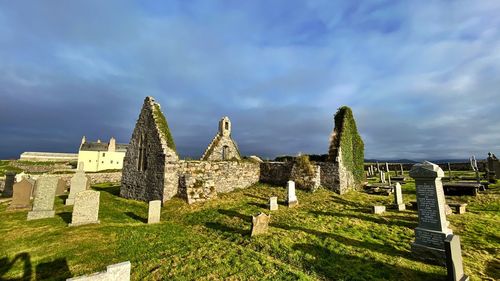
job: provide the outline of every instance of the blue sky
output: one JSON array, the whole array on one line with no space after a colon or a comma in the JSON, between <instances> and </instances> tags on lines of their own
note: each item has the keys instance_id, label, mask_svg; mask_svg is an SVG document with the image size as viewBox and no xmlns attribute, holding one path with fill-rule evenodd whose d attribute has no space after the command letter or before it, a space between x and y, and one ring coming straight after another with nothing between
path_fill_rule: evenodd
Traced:
<instances>
[{"instance_id":1,"label":"blue sky","mask_svg":"<svg viewBox=\"0 0 500 281\"><path fill-rule=\"evenodd\" d=\"M154 96L162 105L181 156L199 157L216 132L218 119L227 115L233 122L233 136L245 156L253 154L272 158L277 155L304 153L326 154L333 125L332 118L337 108L346 104L353 109L365 146L366 158L407 159L466 158L473 154L483 159L489 150L500 154L500 1L176 1L0 1L0 158L15 157L24 151L47 151L76 152L82 135L91 140L115 138L127 144L145 96Z\"/></svg>"}]
</instances>

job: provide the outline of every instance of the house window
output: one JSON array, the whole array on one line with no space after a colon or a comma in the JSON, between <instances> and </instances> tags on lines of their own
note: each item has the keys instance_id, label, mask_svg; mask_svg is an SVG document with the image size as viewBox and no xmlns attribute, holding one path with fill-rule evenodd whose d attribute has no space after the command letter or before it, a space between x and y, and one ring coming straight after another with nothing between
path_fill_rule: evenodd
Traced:
<instances>
[{"instance_id":1,"label":"house window","mask_svg":"<svg viewBox=\"0 0 500 281\"><path fill-rule=\"evenodd\" d=\"M225 129L228 130L229 128L229 126L228 122L225 122Z\"/></svg>"},{"instance_id":2,"label":"house window","mask_svg":"<svg viewBox=\"0 0 500 281\"><path fill-rule=\"evenodd\" d=\"M89 160L89 163L91 163L91 160Z\"/></svg>"},{"instance_id":3,"label":"house window","mask_svg":"<svg viewBox=\"0 0 500 281\"><path fill-rule=\"evenodd\" d=\"M102 161L102 164L104 164L104 161Z\"/></svg>"},{"instance_id":4,"label":"house window","mask_svg":"<svg viewBox=\"0 0 500 281\"><path fill-rule=\"evenodd\" d=\"M113 164L113 160L111 160L110 163Z\"/></svg>"},{"instance_id":5,"label":"house window","mask_svg":"<svg viewBox=\"0 0 500 281\"><path fill-rule=\"evenodd\" d=\"M103 153L102 156L105 157L105 153Z\"/></svg>"}]
</instances>

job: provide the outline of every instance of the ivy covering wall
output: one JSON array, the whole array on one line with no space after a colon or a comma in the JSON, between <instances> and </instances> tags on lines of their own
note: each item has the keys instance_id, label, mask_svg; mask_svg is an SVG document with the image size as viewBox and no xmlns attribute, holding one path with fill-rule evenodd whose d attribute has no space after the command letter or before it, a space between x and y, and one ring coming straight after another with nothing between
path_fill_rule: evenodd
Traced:
<instances>
[{"instance_id":1,"label":"ivy covering wall","mask_svg":"<svg viewBox=\"0 0 500 281\"><path fill-rule=\"evenodd\" d=\"M355 182L358 184L364 181L364 144L358 132L355 120L351 109L346 106L342 106L337 111L334 118L335 126L330 145L329 154L329 161L335 161L338 155L339 147L342 154L343 164L348 171L352 172Z\"/></svg>"}]
</instances>

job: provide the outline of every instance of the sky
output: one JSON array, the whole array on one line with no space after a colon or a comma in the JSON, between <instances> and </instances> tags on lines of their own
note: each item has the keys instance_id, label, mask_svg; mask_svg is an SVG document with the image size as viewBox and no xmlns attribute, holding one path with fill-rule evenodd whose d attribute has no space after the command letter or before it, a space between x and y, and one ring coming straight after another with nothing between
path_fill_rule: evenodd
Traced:
<instances>
[{"instance_id":1,"label":"sky","mask_svg":"<svg viewBox=\"0 0 500 281\"><path fill-rule=\"evenodd\" d=\"M128 143L145 96L153 96L161 104L181 157L199 158L216 133L220 117L229 116L232 122L232 134L243 155L256 155L271 159L278 155L327 154L335 111L344 104L352 108L359 131L365 143L365 157L383 159L464 159L473 154L484 159L488 151L500 153L500 1L336 1L332 0L296 1L133 1L97 0L65 1L61 0L29 1L0 0L0 159L17 158L23 151L77 152L81 139L107 141L112 135L121 143Z\"/></svg>"}]
</instances>

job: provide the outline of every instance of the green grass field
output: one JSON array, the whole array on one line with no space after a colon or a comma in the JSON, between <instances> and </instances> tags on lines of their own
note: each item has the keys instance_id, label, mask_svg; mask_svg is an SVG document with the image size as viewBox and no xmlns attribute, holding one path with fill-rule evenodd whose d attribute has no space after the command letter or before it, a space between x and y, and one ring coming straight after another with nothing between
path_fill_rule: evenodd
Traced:
<instances>
[{"instance_id":1,"label":"green grass field","mask_svg":"<svg viewBox=\"0 0 500 281\"><path fill-rule=\"evenodd\" d=\"M289 209L284 205L285 189L260 184L250 188L220 195L218 200L192 205L177 198L167 202L162 210L162 223L147 226L147 203L119 198L119 186L110 184L92 186L96 190L101 191L100 224L68 228L72 207L63 206L64 196L56 199L56 217L35 221L26 221L27 212L6 212L7 203L0 204L0 280L58 280L104 270L107 265L130 260L132 267L132 280L445 280L446 268L424 263L414 258L409 251L414 237L413 229L417 226L417 212L410 210L400 212L390 210L382 215L374 215L369 212L373 204L391 205L394 198L354 192L341 196L326 190L320 190L315 193L296 192L300 202L297 208ZM469 203L467 214L448 216L453 232L461 236L465 272L475 280L494 280L500 278L499 258L500 238L500 188L495 187L475 197L465 196L450 199ZM272 212L269 235L250 238L251 216L267 209L268 198L274 195L279 196L280 210ZM403 186L405 203L415 199L413 182Z\"/></svg>"}]
</instances>

